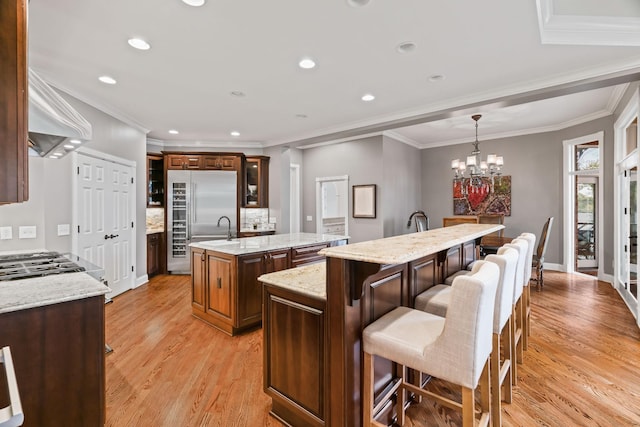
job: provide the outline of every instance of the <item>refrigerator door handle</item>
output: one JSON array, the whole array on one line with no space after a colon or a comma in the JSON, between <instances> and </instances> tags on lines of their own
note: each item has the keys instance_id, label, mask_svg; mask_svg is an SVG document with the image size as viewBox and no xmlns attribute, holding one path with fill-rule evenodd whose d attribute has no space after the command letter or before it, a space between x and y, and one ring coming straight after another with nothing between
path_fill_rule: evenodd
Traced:
<instances>
[{"instance_id":1,"label":"refrigerator door handle","mask_svg":"<svg viewBox=\"0 0 640 427\"><path fill-rule=\"evenodd\" d=\"M197 223L196 212L196 202L197 198L194 196L198 193L196 193L196 183L192 181L191 186L191 197L192 201L191 210L191 222L193 223Z\"/></svg>"}]
</instances>

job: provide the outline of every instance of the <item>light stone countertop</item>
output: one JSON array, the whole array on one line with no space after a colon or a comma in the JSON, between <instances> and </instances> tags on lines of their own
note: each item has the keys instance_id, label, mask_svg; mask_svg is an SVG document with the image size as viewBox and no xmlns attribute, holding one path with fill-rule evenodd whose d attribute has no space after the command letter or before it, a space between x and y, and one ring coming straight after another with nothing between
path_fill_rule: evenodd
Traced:
<instances>
[{"instance_id":1,"label":"light stone countertop","mask_svg":"<svg viewBox=\"0 0 640 427\"><path fill-rule=\"evenodd\" d=\"M102 295L112 290L84 272L76 272L74 273L56 274L42 277L0 282L0 314L15 311L65 302Z\"/></svg>"},{"instance_id":2,"label":"light stone countertop","mask_svg":"<svg viewBox=\"0 0 640 427\"><path fill-rule=\"evenodd\" d=\"M147 235L159 233L163 233L164 232L164 228L161 224L160 226L148 227L146 229L146 233Z\"/></svg>"},{"instance_id":3,"label":"light stone countertop","mask_svg":"<svg viewBox=\"0 0 640 427\"><path fill-rule=\"evenodd\" d=\"M264 283L287 289L315 298L326 300L326 262L322 262L314 264L261 275L258 280Z\"/></svg>"},{"instance_id":4,"label":"light stone countertop","mask_svg":"<svg viewBox=\"0 0 640 427\"><path fill-rule=\"evenodd\" d=\"M402 264L445 250L454 246L486 235L504 228L504 225L496 224L461 224L453 226L440 228L425 231L380 239L322 249L319 254L329 257L368 262L379 264Z\"/></svg>"},{"instance_id":5,"label":"light stone countertop","mask_svg":"<svg viewBox=\"0 0 640 427\"><path fill-rule=\"evenodd\" d=\"M240 238L229 241L225 240L216 240L191 243L191 247L214 251L232 255L241 255L259 252L324 243L340 240L348 239L348 236L338 235L306 233L294 233L290 234L281 234Z\"/></svg>"}]
</instances>

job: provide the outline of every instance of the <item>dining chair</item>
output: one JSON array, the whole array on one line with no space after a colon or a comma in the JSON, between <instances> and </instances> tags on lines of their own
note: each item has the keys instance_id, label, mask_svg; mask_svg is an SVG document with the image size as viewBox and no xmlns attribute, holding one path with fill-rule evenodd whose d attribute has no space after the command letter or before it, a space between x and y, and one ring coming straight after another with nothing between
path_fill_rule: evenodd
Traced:
<instances>
[{"instance_id":1,"label":"dining chair","mask_svg":"<svg viewBox=\"0 0 640 427\"><path fill-rule=\"evenodd\" d=\"M483 224L504 224L504 214L479 214L478 217L478 223ZM496 246L488 244L483 244L481 239L480 246L480 256L484 257L489 254L495 254L501 245ZM489 234L486 236L492 236L503 237L503 229L502 229Z\"/></svg>"},{"instance_id":2,"label":"dining chair","mask_svg":"<svg viewBox=\"0 0 640 427\"><path fill-rule=\"evenodd\" d=\"M536 274L536 278L532 279L537 283L537 290L541 291L544 284L543 277L544 263L544 259L547 247L548 241L548 236L553 225L554 217L549 217L545 223L542 230L536 251L533 257L533 268L535 268Z\"/></svg>"},{"instance_id":3,"label":"dining chair","mask_svg":"<svg viewBox=\"0 0 640 427\"><path fill-rule=\"evenodd\" d=\"M482 265L474 275L457 277L451 288L451 302L445 317L440 316L407 307L398 307L368 325L363 331L362 339L364 356L363 371L363 426L382 425L372 418L387 402L394 393L399 393L396 401L397 425L402 426L405 420L406 393L410 392L423 398L432 399L444 406L462 411L463 427L479 425L486 426L490 422L489 357L492 350L492 331L495 298L500 272L496 264L488 262ZM462 402L457 402L413 384L406 377L407 367L462 387ZM399 379L390 390L386 391L376 406L374 403L374 355L397 362ZM476 425L475 392L479 388L479 421Z\"/></svg>"},{"instance_id":4,"label":"dining chair","mask_svg":"<svg viewBox=\"0 0 640 427\"><path fill-rule=\"evenodd\" d=\"M477 216L454 216L452 217L443 217L443 227L446 227L460 224L469 223L478 223L478 219Z\"/></svg>"}]
</instances>

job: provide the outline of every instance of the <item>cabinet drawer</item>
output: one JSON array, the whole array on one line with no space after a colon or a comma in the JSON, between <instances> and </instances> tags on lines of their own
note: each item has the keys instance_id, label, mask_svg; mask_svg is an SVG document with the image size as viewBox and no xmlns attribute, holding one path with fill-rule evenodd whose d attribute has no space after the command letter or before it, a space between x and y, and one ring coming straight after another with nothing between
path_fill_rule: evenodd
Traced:
<instances>
[{"instance_id":1,"label":"cabinet drawer","mask_svg":"<svg viewBox=\"0 0 640 427\"><path fill-rule=\"evenodd\" d=\"M319 255L318 252L323 249L328 247L328 243L319 244L306 246L302 247L292 248L292 258L291 256L292 267L296 267L321 261L325 258L323 255Z\"/></svg>"}]
</instances>

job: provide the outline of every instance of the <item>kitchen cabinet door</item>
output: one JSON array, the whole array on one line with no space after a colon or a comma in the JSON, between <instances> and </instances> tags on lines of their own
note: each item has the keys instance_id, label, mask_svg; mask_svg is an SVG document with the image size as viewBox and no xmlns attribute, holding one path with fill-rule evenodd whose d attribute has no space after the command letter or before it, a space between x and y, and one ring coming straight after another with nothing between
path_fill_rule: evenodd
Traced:
<instances>
[{"instance_id":1,"label":"kitchen cabinet door","mask_svg":"<svg viewBox=\"0 0 640 427\"><path fill-rule=\"evenodd\" d=\"M263 156L247 156L245 166L244 206L251 208L268 208L269 167L269 157Z\"/></svg>"},{"instance_id":2,"label":"kitchen cabinet door","mask_svg":"<svg viewBox=\"0 0 640 427\"><path fill-rule=\"evenodd\" d=\"M2 61L0 68L0 132L0 189L0 204L28 201L28 150L27 123L28 109L27 48L27 0L2 0L0 4L0 57Z\"/></svg>"},{"instance_id":3,"label":"kitchen cabinet door","mask_svg":"<svg viewBox=\"0 0 640 427\"><path fill-rule=\"evenodd\" d=\"M231 322L234 314L233 301L232 297L234 292L232 278L232 260L218 257L212 254L207 253L207 278L208 276L207 285L206 312L211 315L223 317Z\"/></svg>"},{"instance_id":4,"label":"kitchen cabinet door","mask_svg":"<svg viewBox=\"0 0 640 427\"><path fill-rule=\"evenodd\" d=\"M164 207L164 164L162 156L156 155L147 155L147 207Z\"/></svg>"},{"instance_id":5,"label":"kitchen cabinet door","mask_svg":"<svg viewBox=\"0 0 640 427\"><path fill-rule=\"evenodd\" d=\"M172 169L201 169L202 161L202 157L199 155L184 155L172 154L165 156L165 167L167 170Z\"/></svg>"},{"instance_id":6,"label":"kitchen cabinet door","mask_svg":"<svg viewBox=\"0 0 640 427\"><path fill-rule=\"evenodd\" d=\"M238 171L240 168L240 157L235 155L217 155L207 156L206 154L203 158L203 169L221 170Z\"/></svg>"},{"instance_id":7,"label":"kitchen cabinet door","mask_svg":"<svg viewBox=\"0 0 640 427\"><path fill-rule=\"evenodd\" d=\"M206 281L207 277L206 272L206 259L205 250L193 248L191 251L191 268L192 308L204 312L205 310L205 297Z\"/></svg>"}]
</instances>

